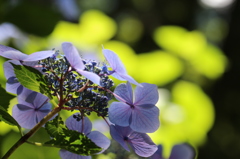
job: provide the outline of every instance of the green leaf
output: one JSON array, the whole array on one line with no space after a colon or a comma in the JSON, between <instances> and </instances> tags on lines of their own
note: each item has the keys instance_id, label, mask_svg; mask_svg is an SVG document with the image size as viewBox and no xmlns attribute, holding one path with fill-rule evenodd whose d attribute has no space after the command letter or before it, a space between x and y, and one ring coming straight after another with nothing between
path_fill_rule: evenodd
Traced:
<instances>
[{"instance_id":1,"label":"green leaf","mask_svg":"<svg viewBox=\"0 0 240 159\"><path fill-rule=\"evenodd\" d=\"M12 95L6 92L6 91L0 84L0 98L2 109L3 107L6 111L8 109L10 102L10 100L14 98L15 96Z\"/></svg>"},{"instance_id":2,"label":"green leaf","mask_svg":"<svg viewBox=\"0 0 240 159\"><path fill-rule=\"evenodd\" d=\"M0 107L0 121L4 121L6 123L10 125L17 126L20 130L20 125L18 123L5 109L1 106Z\"/></svg>"},{"instance_id":3,"label":"green leaf","mask_svg":"<svg viewBox=\"0 0 240 159\"><path fill-rule=\"evenodd\" d=\"M45 128L49 134L52 138L50 141L45 142L45 144L59 148L64 149L73 153L86 156L100 152L102 149L99 147L86 136L82 133L72 130L70 130L65 126L63 121L62 121L61 117L57 117L52 120L47 122L45 126Z\"/></svg>"},{"instance_id":4,"label":"green leaf","mask_svg":"<svg viewBox=\"0 0 240 159\"><path fill-rule=\"evenodd\" d=\"M49 91L48 85L43 75L37 70L29 66L22 65L18 65L12 64L14 68L14 70L16 77L21 84L22 85L27 88L36 92L42 93L50 98L51 98L50 89Z\"/></svg>"},{"instance_id":5,"label":"green leaf","mask_svg":"<svg viewBox=\"0 0 240 159\"><path fill-rule=\"evenodd\" d=\"M45 127L48 133L51 137L56 137L60 135L64 135L63 131L65 130L63 129L67 129L63 122L61 117L59 116L56 117L52 120L47 122Z\"/></svg>"}]
</instances>

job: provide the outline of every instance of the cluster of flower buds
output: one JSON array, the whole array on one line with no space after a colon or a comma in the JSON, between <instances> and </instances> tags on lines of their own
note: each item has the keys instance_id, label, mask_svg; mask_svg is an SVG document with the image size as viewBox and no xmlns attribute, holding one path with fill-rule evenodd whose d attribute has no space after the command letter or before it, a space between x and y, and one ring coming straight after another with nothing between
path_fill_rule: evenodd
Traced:
<instances>
[{"instance_id":1,"label":"cluster of flower buds","mask_svg":"<svg viewBox=\"0 0 240 159\"><path fill-rule=\"evenodd\" d=\"M100 87L80 74L75 68L71 67L70 63L64 54L61 54L57 51L55 55L39 61L39 66L45 77L48 83L48 87L49 87L53 96L60 96L60 91L66 100L65 106L81 109L81 113L89 115L93 112L97 112L99 116L106 117L108 114L108 101L112 99L113 95L105 90L112 90L114 85L113 79L110 79L108 75L104 73L103 67L99 66L99 64L95 61L89 61L81 59L80 63L85 67L83 71L94 73L100 77Z\"/></svg>"}]
</instances>

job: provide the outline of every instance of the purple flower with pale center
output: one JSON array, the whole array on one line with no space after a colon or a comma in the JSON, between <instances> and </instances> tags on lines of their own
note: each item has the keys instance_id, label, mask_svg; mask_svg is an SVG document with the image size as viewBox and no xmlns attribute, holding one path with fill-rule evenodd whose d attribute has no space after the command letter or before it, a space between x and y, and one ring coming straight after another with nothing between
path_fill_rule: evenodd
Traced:
<instances>
[{"instance_id":1,"label":"purple flower with pale center","mask_svg":"<svg viewBox=\"0 0 240 159\"><path fill-rule=\"evenodd\" d=\"M158 93L157 86L152 84L145 83L141 83L142 86L137 86L135 90L135 99L134 101L133 94L131 85L128 81L127 84L121 84L117 86L114 92L115 97L121 102L114 102L110 105L109 112L109 120L113 123L117 125L125 127L128 126L135 131L143 133L151 133L157 130L160 124L159 121L159 109L154 105L157 103L158 99Z\"/></svg>"},{"instance_id":2,"label":"purple flower with pale center","mask_svg":"<svg viewBox=\"0 0 240 159\"><path fill-rule=\"evenodd\" d=\"M7 46L1 45L0 46L0 56L10 59L15 60L23 61L27 62L34 61L38 61L46 58L51 56L56 52L52 50L42 51L36 52L29 55L23 53L17 50Z\"/></svg>"},{"instance_id":3,"label":"purple flower with pale center","mask_svg":"<svg viewBox=\"0 0 240 159\"><path fill-rule=\"evenodd\" d=\"M128 75L126 70L123 64L117 55L118 54L116 54L112 51L107 49L103 49L103 53L110 66L112 69L112 71L109 71L109 75L111 75L116 78L122 81L130 81L128 82L132 83L136 85L139 85L139 83L134 80L130 75Z\"/></svg>"},{"instance_id":4,"label":"purple flower with pale center","mask_svg":"<svg viewBox=\"0 0 240 159\"><path fill-rule=\"evenodd\" d=\"M111 125L110 128L110 133L113 139L117 141L122 147L128 151L130 151L128 145L129 144L136 154L142 157L148 157L153 155L157 150L157 146L156 146L148 135L144 133L141 133L133 131L130 127L123 127L116 125Z\"/></svg>"},{"instance_id":5,"label":"purple flower with pale center","mask_svg":"<svg viewBox=\"0 0 240 159\"><path fill-rule=\"evenodd\" d=\"M171 151L170 157L167 159L194 159L195 157L195 152L194 150L190 145L186 144L180 144L173 146L173 147ZM158 149L150 158L151 159L166 159L162 156L163 152L163 149L161 144L160 146L159 144Z\"/></svg>"},{"instance_id":6,"label":"purple flower with pale center","mask_svg":"<svg viewBox=\"0 0 240 159\"><path fill-rule=\"evenodd\" d=\"M65 55L65 56L70 64L72 68L73 68L79 73L85 77L90 80L94 83L100 85L100 77L96 74L92 72L84 71L85 66L77 50L72 44L73 43L65 42L63 43L62 44L62 49Z\"/></svg>"},{"instance_id":7,"label":"purple flower with pale center","mask_svg":"<svg viewBox=\"0 0 240 159\"><path fill-rule=\"evenodd\" d=\"M45 96L39 93L29 90L24 90L18 97L18 104L14 105L13 109L12 110L12 115L22 128L30 129L32 128L39 122L51 111L51 107L52 107L50 103L48 103L49 99Z\"/></svg>"},{"instance_id":8,"label":"purple flower with pale center","mask_svg":"<svg viewBox=\"0 0 240 159\"><path fill-rule=\"evenodd\" d=\"M98 154L99 154L105 151L110 145L110 140L105 136L101 133L97 131L91 131L92 129L92 124L90 120L86 117L80 120L78 115L78 113L76 113L68 118L66 121L66 125L68 128L68 129L77 131L84 134L95 143L95 144L103 149L101 152L97 153ZM60 155L62 159L91 159L91 156L83 156L70 152L66 150L61 149L60 151ZM76 117L77 115L78 117Z\"/></svg>"}]
</instances>

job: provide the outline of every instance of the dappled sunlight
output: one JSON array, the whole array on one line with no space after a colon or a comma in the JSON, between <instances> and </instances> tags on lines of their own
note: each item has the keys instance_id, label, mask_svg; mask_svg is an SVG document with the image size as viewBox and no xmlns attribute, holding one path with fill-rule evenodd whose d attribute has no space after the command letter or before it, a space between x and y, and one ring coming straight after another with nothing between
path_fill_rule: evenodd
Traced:
<instances>
[{"instance_id":1,"label":"dappled sunlight","mask_svg":"<svg viewBox=\"0 0 240 159\"><path fill-rule=\"evenodd\" d=\"M71 23L72 22L61 21L57 24L53 32L49 37L49 42L52 43L60 43L64 41L72 42L75 45L80 46L78 47L95 46L100 45L114 36L116 32L117 27L116 24L113 19L112 19L106 15L102 12L97 10L91 10L84 12L81 16L79 20L79 24Z\"/></svg>"},{"instance_id":2,"label":"dappled sunlight","mask_svg":"<svg viewBox=\"0 0 240 159\"><path fill-rule=\"evenodd\" d=\"M227 65L227 59L221 50L215 46L211 44L207 43L206 39L202 33L198 31L192 31L190 32L183 28L176 26L164 26L159 28L155 31L154 38L156 43L161 47L162 47L171 53L177 56L185 61L185 65L188 69L186 73L193 73L193 75L206 77L212 80L219 78L223 74L226 69ZM187 74L185 75L190 77Z\"/></svg>"},{"instance_id":3,"label":"dappled sunlight","mask_svg":"<svg viewBox=\"0 0 240 159\"><path fill-rule=\"evenodd\" d=\"M195 146L199 146L203 144L207 136L206 135L213 125L215 114L213 105L210 99L203 91L200 87L192 83L184 81L179 81L172 87L171 92L161 89L159 91L160 101L156 104L160 109L160 128L155 132L150 135L156 143L166 145L166 147L170 147L177 143L189 142ZM169 149L166 149L165 155L169 153ZM163 96L163 98L160 97Z\"/></svg>"},{"instance_id":4,"label":"dappled sunlight","mask_svg":"<svg viewBox=\"0 0 240 159\"><path fill-rule=\"evenodd\" d=\"M161 86L173 81L180 76L183 72L184 66L183 64L177 57L166 52L164 51L158 50L156 51L149 52L147 53L143 53L138 55L138 67L137 72L138 70L138 75L135 77L141 82L147 82L155 84L159 86Z\"/></svg>"}]
</instances>

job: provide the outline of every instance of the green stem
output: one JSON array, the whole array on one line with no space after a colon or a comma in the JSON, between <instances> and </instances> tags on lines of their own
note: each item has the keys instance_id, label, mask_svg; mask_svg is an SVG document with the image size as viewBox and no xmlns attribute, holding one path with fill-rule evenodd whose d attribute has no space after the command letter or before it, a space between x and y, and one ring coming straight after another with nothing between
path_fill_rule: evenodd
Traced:
<instances>
[{"instance_id":1,"label":"green stem","mask_svg":"<svg viewBox=\"0 0 240 159\"><path fill-rule=\"evenodd\" d=\"M26 143L37 146L41 146L50 147L56 147L50 144L46 144L37 142L34 142L26 141Z\"/></svg>"},{"instance_id":2,"label":"green stem","mask_svg":"<svg viewBox=\"0 0 240 159\"><path fill-rule=\"evenodd\" d=\"M9 156L20 146L25 142L38 130L49 120L62 109L60 107L56 107L47 115L36 125L26 134L19 139L8 151L2 158L3 159L8 159Z\"/></svg>"}]
</instances>

